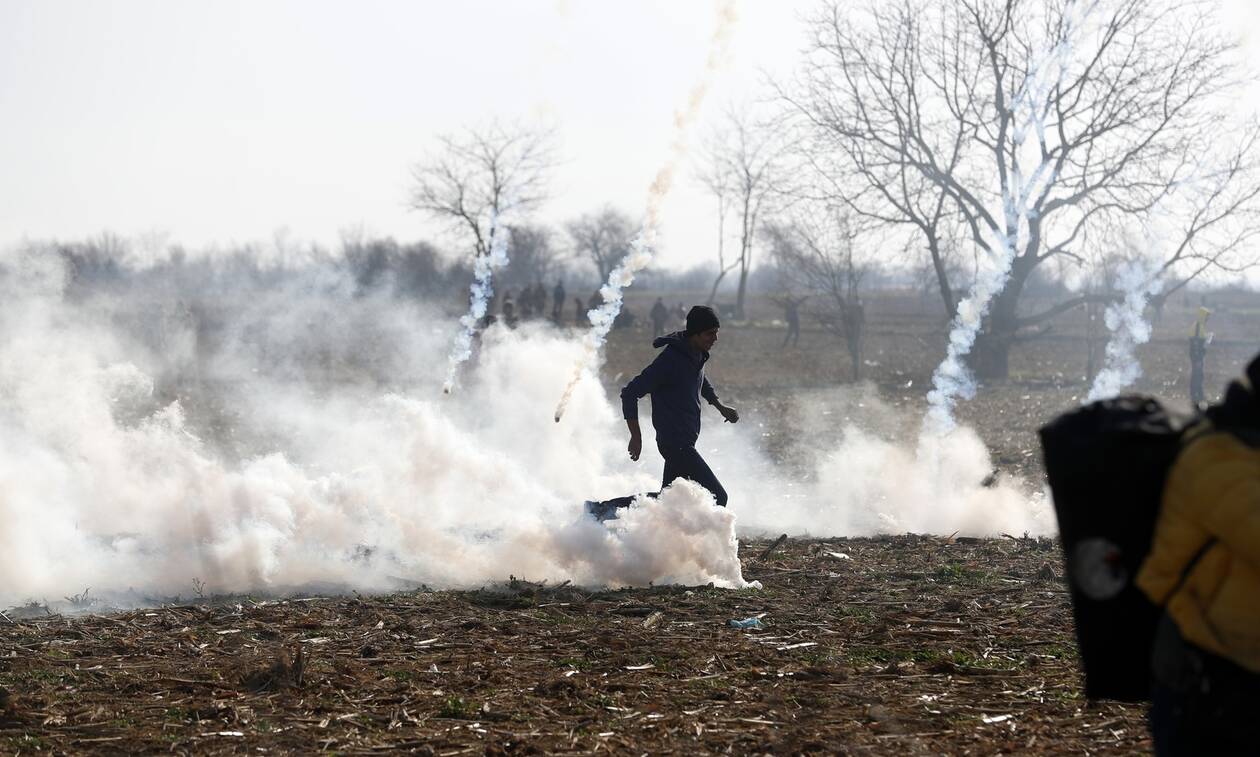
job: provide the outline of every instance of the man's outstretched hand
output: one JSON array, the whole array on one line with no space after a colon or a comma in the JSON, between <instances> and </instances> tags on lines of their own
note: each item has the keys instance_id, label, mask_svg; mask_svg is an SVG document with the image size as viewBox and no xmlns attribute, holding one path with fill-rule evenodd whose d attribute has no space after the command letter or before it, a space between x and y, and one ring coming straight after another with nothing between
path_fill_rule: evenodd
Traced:
<instances>
[{"instance_id":1,"label":"man's outstretched hand","mask_svg":"<svg viewBox=\"0 0 1260 757\"><path fill-rule=\"evenodd\" d=\"M641 452L642 442L641 433L637 417L632 419L627 419L627 427L630 434L630 439L627 450L632 461L638 461Z\"/></svg>"},{"instance_id":2,"label":"man's outstretched hand","mask_svg":"<svg viewBox=\"0 0 1260 757\"><path fill-rule=\"evenodd\" d=\"M737 423L739 419L739 415L736 410L728 406L721 405L717 408L726 421L732 423Z\"/></svg>"}]
</instances>

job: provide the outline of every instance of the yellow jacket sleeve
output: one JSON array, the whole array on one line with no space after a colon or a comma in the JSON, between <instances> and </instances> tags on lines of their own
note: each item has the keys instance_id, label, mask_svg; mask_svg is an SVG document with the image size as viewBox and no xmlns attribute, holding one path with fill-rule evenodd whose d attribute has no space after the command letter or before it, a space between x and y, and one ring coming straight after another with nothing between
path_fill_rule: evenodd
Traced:
<instances>
[{"instance_id":1,"label":"yellow jacket sleeve","mask_svg":"<svg viewBox=\"0 0 1260 757\"><path fill-rule=\"evenodd\" d=\"M1228 658L1249 669L1260 672L1260 450L1250 447L1229 433L1206 432L1185 446L1170 472L1149 553L1138 574L1137 584L1155 604L1164 605L1186 638L1206 650ZM1206 545L1211 544L1182 580L1183 573Z\"/></svg>"},{"instance_id":2,"label":"yellow jacket sleeve","mask_svg":"<svg viewBox=\"0 0 1260 757\"><path fill-rule=\"evenodd\" d=\"M1170 504L1210 535L1225 545L1235 558L1249 564L1253 569L1260 570L1260 451L1247 446L1229 433L1210 433L1192 442L1186 449L1171 472L1167 492L1176 499L1165 496L1165 505Z\"/></svg>"}]
</instances>

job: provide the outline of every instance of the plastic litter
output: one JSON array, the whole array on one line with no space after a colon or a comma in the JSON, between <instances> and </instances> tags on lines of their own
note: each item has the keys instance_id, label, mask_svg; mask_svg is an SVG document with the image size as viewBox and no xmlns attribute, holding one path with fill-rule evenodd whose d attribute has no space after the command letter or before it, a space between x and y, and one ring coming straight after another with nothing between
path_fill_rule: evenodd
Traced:
<instances>
[{"instance_id":1,"label":"plastic litter","mask_svg":"<svg viewBox=\"0 0 1260 757\"><path fill-rule=\"evenodd\" d=\"M754 629L762 629L766 627L759 617L750 617L742 620L736 619L732 619L728 621L728 625L733 628L745 630Z\"/></svg>"}]
</instances>

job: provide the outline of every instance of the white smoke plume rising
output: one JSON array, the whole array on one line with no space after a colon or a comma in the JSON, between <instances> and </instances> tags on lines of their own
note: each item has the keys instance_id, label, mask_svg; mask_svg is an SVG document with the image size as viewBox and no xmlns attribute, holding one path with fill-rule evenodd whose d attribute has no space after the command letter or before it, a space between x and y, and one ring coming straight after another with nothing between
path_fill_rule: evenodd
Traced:
<instances>
[{"instance_id":1,"label":"white smoke plume rising","mask_svg":"<svg viewBox=\"0 0 1260 757\"><path fill-rule=\"evenodd\" d=\"M262 271L263 286L235 280L218 287L196 276L188 289L161 296L150 272L135 272L134 286L104 283L84 294L54 254L21 254L0 266L0 293L7 305L0 326L0 539L0 603L67 596L90 586L95 593L124 592L135 602L190 593L199 581L211 592L268 592L297 587L378 590L406 585L471 586L516 575L608 586L674 581L741 587L731 514L687 486L675 487L608 529L581 513L584 498L656 489L654 475L617 473L616 413L595 381L574 394L573 403L588 422L548 434L537 433L546 416L527 411L542 405L576 355L576 346L545 325L484 331L477 375L456 399L429 400L442 378L437 360L450 321L402 297L357 291L347 276L319 268L276 275Z\"/></svg>"},{"instance_id":2,"label":"white smoke plume rising","mask_svg":"<svg viewBox=\"0 0 1260 757\"><path fill-rule=\"evenodd\" d=\"M1046 144L1046 117L1050 109L1044 107L1047 94L1064 75L1072 60L1076 41L1098 2L1070 2L1064 7L1065 30L1059 42L1034 60L1012 99L1013 124L1011 153L1017 157L1011 162L1009 178L1001 190L1003 230L993 232L992 258L984 269L977 272L977 280L967 297L960 302L950 330L946 357L933 374L933 387L928 394L929 410L924 420L923 435L947 434L956 427L953 410L959 398L972 399L976 391L974 379L964 361L971 350L993 299L1000 293L1006 284L1021 241L1026 235L1031 202L1056 180L1057 174L1053 159L1041 151L1040 146ZM1033 170L1025 175L1019 158L1022 154L1032 158Z\"/></svg>"},{"instance_id":3,"label":"white smoke plume rising","mask_svg":"<svg viewBox=\"0 0 1260 757\"><path fill-rule=\"evenodd\" d=\"M500 232L497 213L491 217L489 227L489 249L487 254L476 258L474 266L474 278L470 286L470 300L469 311L460 320L460 327L450 352L447 375L442 390L448 394L455 388L459 367L471 357L475 335L487 313L488 305L493 295L492 277L494 269L506 266L508 262L507 243L507 234Z\"/></svg>"},{"instance_id":4,"label":"white smoke plume rising","mask_svg":"<svg viewBox=\"0 0 1260 757\"><path fill-rule=\"evenodd\" d=\"M1136 355L1136 347L1149 341L1152 332L1151 325L1144 319L1144 311L1150 299L1163 289L1157 266L1149 265L1140 260L1125 262L1118 267L1115 285L1124 295L1122 302L1109 304L1104 313L1104 322L1111 335L1106 346L1104 366L1095 377L1086 400L1088 402L1114 397L1131 385L1141 376L1141 367Z\"/></svg>"},{"instance_id":5,"label":"white smoke plume rising","mask_svg":"<svg viewBox=\"0 0 1260 757\"><path fill-rule=\"evenodd\" d=\"M452 321L411 296L358 287L347 273L326 262L273 270L228 262L168 264L87 281L48 249L0 258L0 524L0 605L79 594L85 587L122 605L187 596L202 582L207 593L384 590L413 586L468 587L519 576L601 587L671 582L742 587L735 536L769 532L827 536L911 530L944 533L1045 532L1035 501L1010 482L987 488L978 483L992 466L983 447L964 429L944 440L939 471L927 471L895 441L918 421L869 397L837 393L801 399L799 467L790 470L768 459L755 425L710 424L702 439L705 453L733 496L730 509L717 509L707 492L683 482L604 525L582 514L581 502L658 489L660 459L650 450L637 466L625 460L618 409L595 380L578 386L570 401L584 423L551 427L544 408L581 348L546 322L486 329L461 393L442 399L434 396L446 373L441 360ZM829 409L848 416L842 437L820 442Z\"/></svg>"},{"instance_id":6,"label":"white smoke plume rising","mask_svg":"<svg viewBox=\"0 0 1260 757\"><path fill-rule=\"evenodd\" d=\"M997 248L1003 251L1001 259L991 268L978 272L976 282L967 297L960 301L950 330L946 357L933 373L933 387L927 394L929 409L924 418L924 436L940 437L953 431L957 426L953 416L953 410L959 398L971 400L976 390L974 378L964 361L973 346L985 316L993 299L1006 284L1015 253L1013 240L1002 240Z\"/></svg>"},{"instance_id":7,"label":"white smoke plume rising","mask_svg":"<svg viewBox=\"0 0 1260 757\"><path fill-rule=\"evenodd\" d=\"M702 433L703 453L730 493L740 532L818 537L906 532L990 536L1002 534L1053 534L1056 529L1053 509L1041 491L1007 475L995 476L994 462L977 433L963 425L942 436L930 436L910 445L922 420L916 412L899 409L881 400L873 385L860 385L802 394L792 403L787 421L798 441L782 455L796 464L787 471L752 448L747 429L723 423Z\"/></svg>"},{"instance_id":8,"label":"white smoke plume rising","mask_svg":"<svg viewBox=\"0 0 1260 757\"><path fill-rule=\"evenodd\" d=\"M685 110L675 114L674 137L669 158L659 170L649 189L645 217L642 228L632 243L630 252L609 275L609 279L600 288L601 306L587 313L592 326L582 340L582 352L554 413L554 419L557 423L562 419L574 390L585 374L590 373L598 367L602 348L623 303L622 292L633 283L636 274L648 266L653 258L658 232L661 207L671 188L676 167L687 153L687 133L699 114L713 77L725 60L727 46L737 20L734 0L721 0L718 5L718 17L703 75L691 92Z\"/></svg>"},{"instance_id":9,"label":"white smoke plume rising","mask_svg":"<svg viewBox=\"0 0 1260 757\"><path fill-rule=\"evenodd\" d=\"M1143 374L1136 353L1137 347L1148 342L1152 334L1152 325L1143 318L1147 304L1163 290L1165 267L1159 261L1161 254L1166 261L1170 239L1183 238L1186 232L1174 221L1189 208L1209 206L1211 193L1219 187L1223 172L1206 170L1200 163L1185 177L1171 183L1167 191L1137 220L1141 237L1125 239L1125 246L1137 253L1134 257L1117 266L1115 288L1124 295L1120 302L1108 305L1104 312L1104 323L1110 334L1106 348L1103 368L1095 377L1085 402L1114 397L1132 385Z\"/></svg>"}]
</instances>

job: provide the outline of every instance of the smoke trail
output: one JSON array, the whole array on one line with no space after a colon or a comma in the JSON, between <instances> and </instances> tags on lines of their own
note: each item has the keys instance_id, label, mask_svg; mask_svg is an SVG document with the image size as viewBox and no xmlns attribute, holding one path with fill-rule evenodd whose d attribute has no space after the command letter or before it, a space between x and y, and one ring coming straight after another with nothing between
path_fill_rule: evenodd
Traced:
<instances>
[{"instance_id":1,"label":"smoke trail","mask_svg":"<svg viewBox=\"0 0 1260 757\"><path fill-rule=\"evenodd\" d=\"M599 289L603 304L587 314L592 326L582 339L582 352L553 416L557 423L561 420L576 387L585 373L593 371L598 365L602 348L623 303L623 291L633 283L635 275L649 264L653 258L659 226L659 217L662 205L671 188L676 167L687 152L686 135L698 115L714 75L725 60L725 52L737 18L734 0L722 0L718 6L718 18L704 72L699 83L691 91L686 109L675 114L674 137L669 158L658 172L649 189L645 219L642 228L632 243L630 252L609 275L608 281Z\"/></svg>"},{"instance_id":2,"label":"smoke trail","mask_svg":"<svg viewBox=\"0 0 1260 757\"><path fill-rule=\"evenodd\" d=\"M957 426L952 413L958 399L972 399L976 390L974 379L964 361L973 346L984 317L987 313L992 300L1006 284L1015 255L1014 240L1002 240L999 247L1004 253L995 267L978 273L976 282L968 296L959 302L957 312L950 331L946 357L933 373L933 389L926 395L929 407L924 419L923 434L938 437L953 431Z\"/></svg>"},{"instance_id":3,"label":"smoke trail","mask_svg":"<svg viewBox=\"0 0 1260 757\"><path fill-rule=\"evenodd\" d=\"M1010 177L1002 188L1003 228L991 230L996 242L991 247L995 256L987 271L978 271L975 286L959 304L957 313L951 325L946 356L933 374L933 388L927 395L929 409L924 418L923 434L940 436L955 429L953 410L959 398L972 399L976 390L974 379L964 360L971 350L992 301L1006 285L1023 232L1027 230L1031 201L1058 178L1053 159L1041 152L1030 175L1024 177L1018 157L1012 161ZM1036 135L1035 145L1046 144L1046 117L1050 109L1042 107L1048 92L1063 76L1071 60L1075 36L1099 3L1068 3L1064 10L1064 32L1059 42L1031 65L1012 100L1013 122L1011 154L1019 156L1031 132Z\"/></svg>"},{"instance_id":4,"label":"smoke trail","mask_svg":"<svg viewBox=\"0 0 1260 757\"><path fill-rule=\"evenodd\" d=\"M1104 321L1111 335L1106 346L1104 367L1095 377L1086 400L1090 402L1116 396L1141 376L1141 367L1136 357L1136 347L1150 340L1152 328L1142 315L1150 298L1161 291L1162 283L1153 267L1137 261L1127 261L1117 269L1116 287L1125 294L1121 302L1109 305L1104 311Z\"/></svg>"},{"instance_id":5,"label":"smoke trail","mask_svg":"<svg viewBox=\"0 0 1260 757\"><path fill-rule=\"evenodd\" d=\"M1168 239L1179 232L1167 220L1176 215L1170 208L1180 195L1186 196L1192 208L1196 200L1209 208L1213 192L1219 189L1217 182L1227 179L1228 171L1205 171L1199 163L1187 176L1170 183L1166 192L1140 217L1141 239L1127 241L1128 246L1138 252L1135 259L1122 263L1117 269L1116 288L1125 295L1121 302L1108 305L1104 313L1104 321L1110 335L1106 348L1103 368L1095 377L1085 402L1114 397L1131 385L1143 374L1137 358L1136 347L1149 341L1153 330L1143 316L1149 300L1163 290L1163 267L1151 253L1166 247Z\"/></svg>"},{"instance_id":6,"label":"smoke trail","mask_svg":"<svg viewBox=\"0 0 1260 757\"><path fill-rule=\"evenodd\" d=\"M491 215L489 230L489 251L485 256L477 256L474 267L474 277L470 287L470 309L460 320L460 329L450 351L447 375L443 387L443 392L447 394L453 392L459 367L471 357L474 337L484 318L493 295L492 276L494 269L505 266L508 262L506 234L498 233L498 213Z\"/></svg>"},{"instance_id":7,"label":"smoke trail","mask_svg":"<svg viewBox=\"0 0 1260 757\"><path fill-rule=\"evenodd\" d=\"M514 575L597 586L679 583L744 587L734 536L770 532L830 536L912 531L985 535L1053 530L1037 502L1006 479L989 488L978 484L993 465L977 436L965 427L940 440L933 468L896 441L919 424L861 388L836 390L790 402L794 471L766 456L758 427L722 424L706 433L705 451L734 497L724 511L700 488L681 483L604 525L580 514L581 501L657 489L660 480L646 467L625 469L618 408L597 381L583 382L571 396L571 409L585 420L541 434L529 409L549 400L582 348L542 322L481 331L477 370L454 396L438 400L451 321L405 290L365 289L336 260L261 271L244 259L186 262L84 282L84 271L68 272L58 255L32 253L0 266L0 524L0 604L72 595L89 586L122 606L187 594L201 581L208 592L381 591L419 583L445 588L475 586Z\"/></svg>"},{"instance_id":8,"label":"smoke trail","mask_svg":"<svg viewBox=\"0 0 1260 757\"><path fill-rule=\"evenodd\" d=\"M352 275L330 263L284 272L248 270L236 276L229 265L127 272L94 284L66 271L57 255L31 254L0 266L0 454L0 603L110 589L120 603L186 594L201 580L210 592L389 590L405 580L446 587L477 585L513 574L597 586L641 585L671 581L741 587L732 515L695 487L672 487L658 503L645 503L609 528L580 513L583 499L656 489L660 480L644 472L622 472L616 410L596 381L580 387L572 402L587 421L541 436L527 408L545 402L576 357L578 346L541 323L482 331L478 373L448 400L425 399L442 384L448 320L409 296L359 288Z\"/></svg>"}]
</instances>

